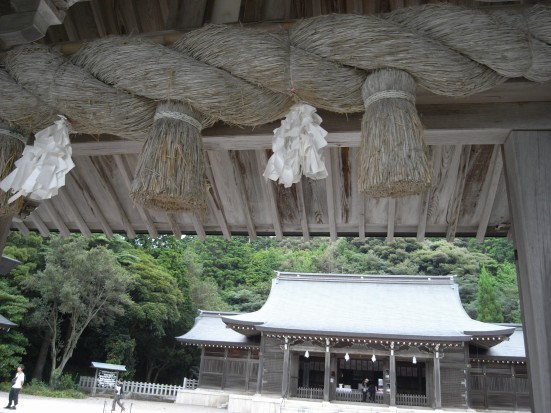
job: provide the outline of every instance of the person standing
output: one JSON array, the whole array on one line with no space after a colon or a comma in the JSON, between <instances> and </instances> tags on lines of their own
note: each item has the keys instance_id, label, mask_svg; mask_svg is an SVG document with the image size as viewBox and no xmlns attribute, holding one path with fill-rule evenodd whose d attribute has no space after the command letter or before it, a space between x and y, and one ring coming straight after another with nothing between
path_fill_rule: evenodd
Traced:
<instances>
[{"instance_id":1,"label":"person standing","mask_svg":"<svg viewBox=\"0 0 551 413\"><path fill-rule=\"evenodd\" d=\"M362 402L366 402L367 400L369 381L367 378L363 380L361 387L361 400Z\"/></svg>"},{"instance_id":2,"label":"person standing","mask_svg":"<svg viewBox=\"0 0 551 413\"><path fill-rule=\"evenodd\" d=\"M112 405L112 413L116 408L116 403L117 405L118 403L121 408L121 412L125 411L124 404L120 401L123 397L124 393L123 392L123 384L122 380L119 379L116 384L115 387L115 393Z\"/></svg>"},{"instance_id":3,"label":"person standing","mask_svg":"<svg viewBox=\"0 0 551 413\"><path fill-rule=\"evenodd\" d=\"M25 381L25 375L23 372L24 367L21 363L17 368L15 376L12 380L12 386L9 393L9 402L7 406L4 407L7 409L11 409L15 410L18 403L18 399L19 393L22 388ZM13 407L12 405L13 402Z\"/></svg>"}]
</instances>

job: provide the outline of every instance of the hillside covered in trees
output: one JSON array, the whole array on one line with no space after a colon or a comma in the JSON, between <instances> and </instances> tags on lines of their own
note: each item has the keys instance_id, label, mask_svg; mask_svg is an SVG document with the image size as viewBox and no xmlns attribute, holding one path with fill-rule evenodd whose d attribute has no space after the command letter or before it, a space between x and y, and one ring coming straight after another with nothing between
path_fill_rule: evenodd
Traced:
<instances>
[{"instance_id":1,"label":"hillside covered in trees","mask_svg":"<svg viewBox=\"0 0 551 413\"><path fill-rule=\"evenodd\" d=\"M512 244L506 239L487 239L481 245L470 239L458 239L452 244L440 239L430 239L420 243L412 239L397 239L390 244L379 238L366 239L344 238L332 242L325 238L316 238L309 242L291 238L280 241L266 237L253 242L245 237L235 237L228 241L211 235L204 241L189 236L179 240L171 236L163 236L155 240L142 235L132 241L120 236L109 238L99 235L86 239L76 235L66 238L53 235L46 240L33 233L24 239L18 232L10 235L4 254L23 263L0 281L0 313L21 326L3 335L0 345L0 374L5 380L14 365L22 360L27 366L27 375L39 380L56 381L62 373L76 375L92 375L90 361L102 361L126 365L130 379L178 384L186 377L193 377L198 370L199 354L197 348L179 345L174 338L190 329L199 309L241 311L249 312L258 309L266 299L275 270L288 271L333 273L454 275L460 287L460 295L465 309L472 318L493 322L521 323Z\"/></svg>"}]
</instances>

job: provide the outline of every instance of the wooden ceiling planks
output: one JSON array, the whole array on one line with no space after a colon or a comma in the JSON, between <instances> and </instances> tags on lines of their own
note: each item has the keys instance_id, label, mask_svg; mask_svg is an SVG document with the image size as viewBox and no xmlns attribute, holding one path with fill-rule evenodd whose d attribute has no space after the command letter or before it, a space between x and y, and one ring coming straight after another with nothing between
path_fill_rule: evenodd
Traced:
<instances>
[{"instance_id":1,"label":"wooden ceiling planks","mask_svg":"<svg viewBox=\"0 0 551 413\"><path fill-rule=\"evenodd\" d=\"M141 142L97 139L87 142L88 137L77 137L73 146L77 168L67 177L67 187L57 199L47 202L23 222L14 220L13 228L37 229L45 236L51 231L79 231L83 233L101 231L110 236L115 232L124 232L131 238L138 232L146 232L153 236L170 231L176 235L195 233L203 239L208 233L220 233L228 240L232 234L247 234L252 238L261 233L274 234L279 240L285 235L302 235L305 240L316 234L328 235L333 239L340 235L385 236L390 240L399 235L418 236L446 235L450 240L459 234L475 234L480 242L486 234L504 235L511 229L500 147L512 129L551 129L551 83L538 84L521 80L512 80L489 91L463 98L437 96L419 88L417 92L417 104L433 159L433 184L425 194L393 200L369 198L357 192L357 150L360 140L359 124L362 114L340 115L319 111L325 128L329 131L326 161L330 175L327 180L315 181L305 178L288 189L261 177L269 155L273 128L279 126L279 122L252 128L232 128L219 124L203 131L207 163L206 177L209 182L208 207L203 216L188 214L167 214L136 208L129 195L129 188ZM182 32L222 19L220 12L213 13L214 7L225 7L245 24L258 25L273 31L295 19L330 13L353 13L368 14L385 12L428 2L411 0L246 0L222 3L226 0L94 0L74 4L62 26L50 26L44 43L75 42L114 34L151 36L154 41L166 42L165 33L171 33L172 42ZM466 1L451 2L480 8L480 2Z\"/></svg>"}]
</instances>

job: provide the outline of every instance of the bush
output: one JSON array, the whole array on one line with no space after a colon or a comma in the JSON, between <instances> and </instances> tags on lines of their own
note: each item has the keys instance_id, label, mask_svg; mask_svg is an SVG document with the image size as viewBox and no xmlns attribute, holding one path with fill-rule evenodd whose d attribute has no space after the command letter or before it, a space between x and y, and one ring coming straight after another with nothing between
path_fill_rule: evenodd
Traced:
<instances>
[{"instance_id":1,"label":"bush","mask_svg":"<svg viewBox=\"0 0 551 413\"><path fill-rule=\"evenodd\" d=\"M48 385L41 381L33 380L24 386L22 390L22 394L27 394L41 396L45 397L62 398L67 398L80 399L87 398L85 394L79 391L74 388L60 390L62 389L53 390L48 387ZM9 392L12 384L8 382L4 382L0 384L0 391ZM73 383L72 378L71 379L71 383Z\"/></svg>"}]
</instances>

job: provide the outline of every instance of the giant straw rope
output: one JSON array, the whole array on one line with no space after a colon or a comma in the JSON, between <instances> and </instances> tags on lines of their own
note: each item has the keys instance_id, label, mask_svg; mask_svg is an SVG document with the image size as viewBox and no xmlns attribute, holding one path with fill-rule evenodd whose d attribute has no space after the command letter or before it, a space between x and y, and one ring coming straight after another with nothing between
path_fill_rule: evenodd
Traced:
<instances>
[{"instance_id":1,"label":"giant straw rope","mask_svg":"<svg viewBox=\"0 0 551 413\"><path fill-rule=\"evenodd\" d=\"M54 113L62 113L71 119L75 131L83 133L108 133L131 139L145 140L151 133L157 102L178 101L188 105L199 114L203 128L216 121L245 126L264 124L284 117L293 102L304 101L320 109L343 113L359 112L367 108L365 90L362 97L362 87L371 73L390 68L408 73L416 83L433 93L452 96L464 96L487 90L515 76L539 82L551 80L551 8L538 4L517 12L471 10L448 4L433 4L398 11L382 16L360 15L326 15L300 21L288 30L269 33L233 26L209 26L187 33L177 43L168 47L133 38L107 37L86 44L74 55L67 57L52 48L36 45L21 46L7 53L0 71L0 87L6 99L0 99L0 120L24 132L35 131L53 120ZM394 196L393 192L375 191L371 195Z\"/></svg>"}]
</instances>

